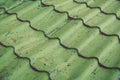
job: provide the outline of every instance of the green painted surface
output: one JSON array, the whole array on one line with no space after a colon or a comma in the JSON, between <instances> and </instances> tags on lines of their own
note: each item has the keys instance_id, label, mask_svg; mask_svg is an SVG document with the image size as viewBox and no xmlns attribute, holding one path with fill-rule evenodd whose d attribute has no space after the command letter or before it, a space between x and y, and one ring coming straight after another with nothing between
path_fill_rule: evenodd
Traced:
<instances>
[{"instance_id":1,"label":"green painted surface","mask_svg":"<svg viewBox=\"0 0 120 80\"><path fill-rule=\"evenodd\" d=\"M42 32L38 32L30 28L28 23L19 21L16 17L15 15L11 15L4 14L0 15L0 42L15 47L15 51L22 57L27 57L31 60L31 64L37 68L38 69L48 71L52 80L117 80L120 75L120 72L116 70L111 70L103 68L99 66L96 60L88 60L81 57L78 57L76 51L63 48L59 43L58 40L50 40L45 37ZM18 14L18 17L24 20L29 20L34 28L43 30L48 36L53 37L59 37L64 45L77 48L82 55L87 56L93 56L97 57L100 61L100 62L106 66L113 67L120 67L119 56L120 58L120 44L118 43L118 39L115 37L106 37L108 36L101 35L97 29L94 29L86 28L79 19L78 21L72 20L67 20L67 14L63 14L55 12L52 7L42 7L40 3L40 1L27 1L25 2L24 2L20 5L14 8L9 10L8 12L14 13L14 12ZM48 78L47 74L43 73L36 72L30 68L30 67L27 60L25 60L17 59L13 53L13 50L11 49L0 46L0 65L0 76L2 80L48 80ZM114 27L114 29L107 27L106 25L113 27L113 25L118 25L119 27L119 20L115 19L114 16L111 16L100 13L98 14L99 10L94 9L96 10L93 11L89 9L83 5L80 5L82 10L82 14L78 17L83 17L89 13L90 12L92 15L87 16L83 19L90 19L92 26L97 24L97 22L101 23L101 25L106 26L103 30L103 31L112 33L111 30L112 29L113 33L117 32L119 28L118 27ZM53 0L51 1L55 6L56 4L56 8L62 11L64 10L69 12L71 15L75 15L79 8L78 5L74 3L70 0L64 2L64 0L58 1ZM100 17L101 18L106 18L104 19L112 18L112 20L106 21L106 23L101 22L103 20L97 21L98 19L96 17L92 17L96 14L105 15ZM114 22L114 19L116 23L111 25L109 21ZM46 4L47 3L51 3L49 2L50 0L44 0ZM96 18L94 19L96 20L92 21L91 17ZM70 12L68 11L73 7L72 11ZM96 24L94 24L91 22L96 22ZM7 8L7 5L3 7ZM78 16L80 14L78 13L77 13ZM13 2L9 3L12 4ZM65 4L70 4L68 5Z\"/></svg>"}]
</instances>

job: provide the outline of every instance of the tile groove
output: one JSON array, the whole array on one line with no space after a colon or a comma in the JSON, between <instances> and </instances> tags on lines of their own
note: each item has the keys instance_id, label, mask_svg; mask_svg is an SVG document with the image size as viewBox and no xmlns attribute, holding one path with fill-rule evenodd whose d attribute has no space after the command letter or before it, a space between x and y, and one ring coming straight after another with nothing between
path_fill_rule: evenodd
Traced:
<instances>
[{"instance_id":1,"label":"tile groove","mask_svg":"<svg viewBox=\"0 0 120 80\"><path fill-rule=\"evenodd\" d=\"M101 7L94 7L87 4L89 3L85 2L79 2L75 0L72 1L78 4L82 4L87 5L85 6L91 9L97 9L102 13L108 15L113 15L117 18L116 19L120 20L120 16L119 18L118 15L115 13L110 13L103 11Z\"/></svg>"},{"instance_id":2,"label":"tile groove","mask_svg":"<svg viewBox=\"0 0 120 80\"><path fill-rule=\"evenodd\" d=\"M46 73L48 76L49 80L52 80L50 76L50 73L49 72L44 70L40 70L34 67L31 63L31 59L27 57L22 57L15 52L15 47L6 45L4 43L0 42L0 45L6 48L12 48L13 50L14 55L17 56L18 59L22 59L27 60L29 61L29 65L34 71L39 72Z\"/></svg>"}]
</instances>

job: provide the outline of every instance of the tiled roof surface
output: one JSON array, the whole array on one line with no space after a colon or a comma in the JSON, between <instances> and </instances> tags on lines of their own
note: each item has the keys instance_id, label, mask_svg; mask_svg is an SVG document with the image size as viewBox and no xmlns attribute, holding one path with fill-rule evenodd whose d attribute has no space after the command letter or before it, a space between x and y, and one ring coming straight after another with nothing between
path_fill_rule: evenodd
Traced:
<instances>
[{"instance_id":1,"label":"tiled roof surface","mask_svg":"<svg viewBox=\"0 0 120 80\"><path fill-rule=\"evenodd\" d=\"M120 18L120 2L116 0L58 0L6 0L1 0L0 3L0 80L118 80L120 75Z\"/></svg>"}]
</instances>

